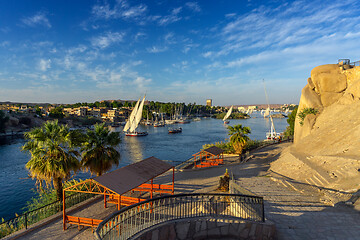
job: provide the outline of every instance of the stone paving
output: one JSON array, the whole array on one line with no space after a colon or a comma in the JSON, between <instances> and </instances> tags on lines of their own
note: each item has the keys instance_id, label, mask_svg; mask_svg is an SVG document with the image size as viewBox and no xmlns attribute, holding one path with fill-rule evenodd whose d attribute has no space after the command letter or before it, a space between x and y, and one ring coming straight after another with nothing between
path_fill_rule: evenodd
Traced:
<instances>
[{"instance_id":1,"label":"stone paving","mask_svg":"<svg viewBox=\"0 0 360 240\"><path fill-rule=\"evenodd\" d=\"M175 193L198 192L210 192L216 189L219 181L219 177L225 173L226 169L233 174L242 187L260 196L264 196L265 202L265 212L266 218L274 222L277 228L278 239L322 239L326 240L337 239L360 239L360 213L347 207L334 207L326 205L320 201L320 196L319 192L305 188L297 191L278 182L272 181L271 174L268 170L271 162L277 159L282 149L290 145L287 143L267 147L252 153L253 157L249 162L243 163L237 163L215 167L177 172L175 176L176 183L175 188ZM78 232L76 225L63 232L62 227L62 218L27 234L18 239L84 239L88 240L93 238L91 228L85 228ZM110 207L104 211L103 204L101 201L85 209L80 210L80 214L84 216L94 216L97 214L102 217L115 210ZM159 183L169 183L173 177L170 173L158 179Z\"/></svg>"}]
</instances>

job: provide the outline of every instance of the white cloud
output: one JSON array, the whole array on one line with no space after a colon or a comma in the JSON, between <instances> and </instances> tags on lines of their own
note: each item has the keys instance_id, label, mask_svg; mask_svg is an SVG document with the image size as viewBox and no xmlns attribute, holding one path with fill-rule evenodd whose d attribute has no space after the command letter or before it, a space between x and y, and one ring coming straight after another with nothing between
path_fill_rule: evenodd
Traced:
<instances>
[{"instance_id":1,"label":"white cloud","mask_svg":"<svg viewBox=\"0 0 360 240\"><path fill-rule=\"evenodd\" d=\"M46 26L44 27L50 28L52 27L45 13L41 12L38 12L33 16L25 18L22 19L22 23L26 25L31 27L35 27L39 25L42 26Z\"/></svg>"},{"instance_id":2,"label":"white cloud","mask_svg":"<svg viewBox=\"0 0 360 240\"><path fill-rule=\"evenodd\" d=\"M135 6L131 6L129 5L131 4L124 0L122 1L118 1L113 5L115 6L109 6L111 5L107 3L94 5L92 8L92 13L96 18L105 19L120 19L118 18L127 19L138 19L136 18L143 16L146 12L148 7L144 4L140 4Z\"/></svg>"},{"instance_id":3,"label":"white cloud","mask_svg":"<svg viewBox=\"0 0 360 240\"><path fill-rule=\"evenodd\" d=\"M108 32L103 35L91 38L91 44L95 47L97 47L103 49L108 47L112 44L115 43L122 42L125 35L125 33L119 32Z\"/></svg>"},{"instance_id":4,"label":"white cloud","mask_svg":"<svg viewBox=\"0 0 360 240\"><path fill-rule=\"evenodd\" d=\"M192 10L192 11L196 12L200 12L201 10L201 9L197 2L189 2L185 3L185 6Z\"/></svg>"},{"instance_id":5,"label":"white cloud","mask_svg":"<svg viewBox=\"0 0 360 240\"><path fill-rule=\"evenodd\" d=\"M207 51L209 52L206 52L202 54L203 56L203 57L207 58L212 56L213 54L213 52L211 51Z\"/></svg>"},{"instance_id":6,"label":"white cloud","mask_svg":"<svg viewBox=\"0 0 360 240\"><path fill-rule=\"evenodd\" d=\"M44 59L40 59L39 64L38 62L38 66L41 71L45 71L50 68L51 68L51 61L50 59L46 60Z\"/></svg>"},{"instance_id":7,"label":"white cloud","mask_svg":"<svg viewBox=\"0 0 360 240\"><path fill-rule=\"evenodd\" d=\"M230 21L222 28L220 38L223 44L217 54L218 56L231 54L237 52L257 49L286 47L298 44L305 44L320 38L325 35L329 35L336 32L342 35L348 33L350 29L357 27L351 23L359 21L359 16L355 13L359 10L349 1L336 2L328 4L318 0L312 2L296 1L292 3L280 5L279 7L274 9L262 6L248 13L241 15ZM230 20L236 16L229 14L225 16Z\"/></svg>"},{"instance_id":8,"label":"white cloud","mask_svg":"<svg viewBox=\"0 0 360 240\"><path fill-rule=\"evenodd\" d=\"M164 39L166 44L174 44L176 43L175 34L172 32L167 33L164 37Z\"/></svg>"},{"instance_id":9,"label":"white cloud","mask_svg":"<svg viewBox=\"0 0 360 240\"><path fill-rule=\"evenodd\" d=\"M142 32L138 32L135 36L135 40L137 41L145 39L147 36L148 35Z\"/></svg>"},{"instance_id":10,"label":"white cloud","mask_svg":"<svg viewBox=\"0 0 360 240\"><path fill-rule=\"evenodd\" d=\"M8 41L2 41L4 42L0 42L0 47L9 47L10 46L10 42Z\"/></svg>"},{"instance_id":11,"label":"white cloud","mask_svg":"<svg viewBox=\"0 0 360 240\"><path fill-rule=\"evenodd\" d=\"M159 24L163 26L176 22L181 20L183 18L180 16L178 16L182 9L182 7L178 7L178 8L173 9L169 15L162 17L158 20Z\"/></svg>"},{"instance_id":12,"label":"white cloud","mask_svg":"<svg viewBox=\"0 0 360 240\"><path fill-rule=\"evenodd\" d=\"M150 48L147 48L147 51L150 53L157 53L164 52L168 50L168 47L164 46L166 47L160 47L154 46Z\"/></svg>"}]
</instances>

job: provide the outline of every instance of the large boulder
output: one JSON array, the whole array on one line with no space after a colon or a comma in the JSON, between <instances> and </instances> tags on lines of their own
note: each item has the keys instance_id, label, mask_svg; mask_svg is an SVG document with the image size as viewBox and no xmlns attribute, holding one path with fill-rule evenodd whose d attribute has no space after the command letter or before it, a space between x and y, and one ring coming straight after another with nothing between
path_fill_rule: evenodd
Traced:
<instances>
[{"instance_id":1,"label":"large boulder","mask_svg":"<svg viewBox=\"0 0 360 240\"><path fill-rule=\"evenodd\" d=\"M343 104L350 104L360 99L360 71L359 67L352 67L349 65L328 64L315 67L311 72L311 78L308 78L308 84L303 88L298 110L298 114L306 108L314 108L321 114L324 108L328 107L336 103ZM296 120L294 134L294 143L298 142L303 138L309 135L312 131L318 115L314 116L307 115L304 120L304 125L300 125L300 120L297 116Z\"/></svg>"}]
</instances>

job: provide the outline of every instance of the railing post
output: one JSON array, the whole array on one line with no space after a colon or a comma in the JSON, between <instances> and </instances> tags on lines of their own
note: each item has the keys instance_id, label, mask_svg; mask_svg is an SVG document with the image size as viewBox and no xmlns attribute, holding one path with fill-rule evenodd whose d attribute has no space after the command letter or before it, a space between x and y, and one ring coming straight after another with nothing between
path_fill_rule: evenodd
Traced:
<instances>
[{"instance_id":1,"label":"railing post","mask_svg":"<svg viewBox=\"0 0 360 240\"><path fill-rule=\"evenodd\" d=\"M25 229L27 229L27 213L25 213Z\"/></svg>"},{"instance_id":2,"label":"railing post","mask_svg":"<svg viewBox=\"0 0 360 240\"><path fill-rule=\"evenodd\" d=\"M265 222L265 216L264 205L264 201L262 198L261 202L262 214L262 222Z\"/></svg>"}]
</instances>

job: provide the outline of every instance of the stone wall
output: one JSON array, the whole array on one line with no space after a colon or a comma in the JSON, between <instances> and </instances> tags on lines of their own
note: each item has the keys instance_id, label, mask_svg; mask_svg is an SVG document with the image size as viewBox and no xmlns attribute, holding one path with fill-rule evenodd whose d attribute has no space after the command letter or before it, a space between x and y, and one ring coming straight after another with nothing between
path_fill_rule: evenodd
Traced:
<instances>
[{"instance_id":1,"label":"stone wall","mask_svg":"<svg viewBox=\"0 0 360 240\"><path fill-rule=\"evenodd\" d=\"M255 222L239 220L231 220L207 218L202 218L198 219L184 219L175 221L167 222L163 224L157 225L138 234L131 239L144 240L173 240L177 239L181 240L190 239L196 240L205 239L259 239L276 239L275 235L276 233L274 222L266 221L265 223L261 222Z\"/></svg>"}]
</instances>

